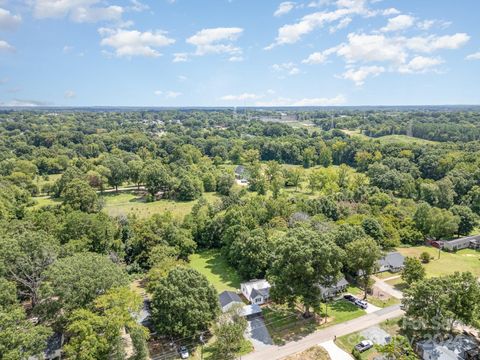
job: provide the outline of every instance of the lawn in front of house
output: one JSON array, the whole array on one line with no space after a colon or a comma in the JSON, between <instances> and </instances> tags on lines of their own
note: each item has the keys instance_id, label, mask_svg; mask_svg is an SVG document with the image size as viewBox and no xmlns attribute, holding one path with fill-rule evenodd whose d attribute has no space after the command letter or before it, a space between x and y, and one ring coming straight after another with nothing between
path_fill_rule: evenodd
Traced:
<instances>
[{"instance_id":1,"label":"lawn in front of house","mask_svg":"<svg viewBox=\"0 0 480 360\"><path fill-rule=\"evenodd\" d=\"M339 299L328 303L328 305L324 304L321 305L321 312L322 316L328 319L327 323L320 324L321 327L324 327L334 325L348 321L359 317L366 314L364 310L353 304L343 299Z\"/></svg>"},{"instance_id":2,"label":"lawn in front of house","mask_svg":"<svg viewBox=\"0 0 480 360\"><path fill-rule=\"evenodd\" d=\"M209 250L190 255L188 266L204 275L219 293L226 290L231 291L238 291L240 288L240 284L242 280L234 268L229 265L219 250Z\"/></svg>"},{"instance_id":3,"label":"lawn in front of house","mask_svg":"<svg viewBox=\"0 0 480 360\"><path fill-rule=\"evenodd\" d=\"M354 347L357 344L361 341L366 339L362 336L361 331L341 336L336 339L336 344L347 353L351 354ZM378 326L392 336L395 336L400 334L401 327L400 326L401 318L397 318L395 319L391 319L381 323ZM361 353L360 358L362 360L372 360L379 357L381 354L377 352L375 348L373 348Z\"/></svg>"},{"instance_id":4,"label":"lawn in front of house","mask_svg":"<svg viewBox=\"0 0 480 360\"><path fill-rule=\"evenodd\" d=\"M433 259L428 264L424 264L426 271L427 277L434 277L451 274L457 271L460 272L464 272L468 271L472 272L475 276L480 277L480 252L470 249L459 250L455 253L451 253L443 251L440 252L440 259L438 258L439 252L437 248L426 246L417 246L419 247L400 248L396 249L403 255L418 258L422 252L428 252Z\"/></svg>"},{"instance_id":5,"label":"lawn in front of house","mask_svg":"<svg viewBox=\"0 0 480 360\"><path fill-rule=\"evenodd\" d=\"M302 316L302 312L298 309L290 309L285 306L275 304L271 304L263 308L263 315L266 326L274 343L277 345L285 344L286 342L298 340L303 337L315 331L316 329L316 322L314 316L305 320Z\"/></svg>"},{"instance_id":6,"label":"lawn in front of house","mask_svg":"<svg viewBox=\"0 0 480 360\"><path fill-rule=\"evenodd\" d=\"M373 305L378 307L383 308L394 305L400 303L400 300L392 297L385 294L384 297L379 297L375 291L374 294L367 296L367 301ZM353 285L349 285L346 292L355 296L361 299L363 299L364 294L363 290Z\"/></svg>"}]
</instances>

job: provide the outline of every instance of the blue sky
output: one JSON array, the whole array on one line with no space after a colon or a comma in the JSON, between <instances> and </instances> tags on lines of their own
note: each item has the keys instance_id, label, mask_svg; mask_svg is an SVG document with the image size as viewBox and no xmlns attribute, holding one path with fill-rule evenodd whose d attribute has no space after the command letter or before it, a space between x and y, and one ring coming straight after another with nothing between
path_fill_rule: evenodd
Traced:
<instances>
[{"instance_id":1,"label":"blue sky","mask_svg":"<svg viewBox=\"0 0 480 360\"><path fill-rule=\"evenodd\" d=\"M464 104L480 104L480 25L478 19L480 0L308 0L302 1L244 0L0 0L0 105L117 106L274 106Z\"/></svg>"}]
</instances>

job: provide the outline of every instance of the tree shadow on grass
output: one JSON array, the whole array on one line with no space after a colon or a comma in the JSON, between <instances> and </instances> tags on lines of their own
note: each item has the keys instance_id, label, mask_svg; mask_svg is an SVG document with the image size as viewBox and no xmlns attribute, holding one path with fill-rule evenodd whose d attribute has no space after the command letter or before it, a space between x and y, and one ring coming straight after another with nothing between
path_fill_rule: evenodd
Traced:
<instances>
[{"instance_id":1,"label":"tree shadow on grass","mask_svg":"<svg viewBox=\"0 0 480 360\"><path fill-rule=\"evenodd\" d=\"M332 303L329 303L329 309L338 312L354 312L358 311L358 307L351 303L347 301L343 300L339 300Z\"/></svg>"},{"instance_id":2,"label":"tree shadow on grass","mask_svg":"<svg viewBox=\"0 0 480 360\"><path fill-rule=\"evenodd\" d=\"M219 276L222 282L228 286L232 287L236 289L240 289L241 278L232 267L228 264L226 260L219 251L210 250L201 253L202 257L208 258L207 262L206 260L207 267L213 274Z\"/></svg>"}]
</instances>

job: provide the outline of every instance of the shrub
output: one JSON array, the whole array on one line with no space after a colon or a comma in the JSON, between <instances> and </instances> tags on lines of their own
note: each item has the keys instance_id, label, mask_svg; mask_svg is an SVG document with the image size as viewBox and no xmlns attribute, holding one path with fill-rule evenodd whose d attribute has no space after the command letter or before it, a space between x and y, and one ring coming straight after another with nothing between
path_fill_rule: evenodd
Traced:
<instances>
[{"instance_id":1,"label":"shrub","mask_svg":"<svg viewBox=\"0 0 480 360\"><path fill-rule=\"evenodd\" d=\"M422 262L423 263L429 263L431 258L429 253L425 251L420 254L420 259Z\"/></svg>"}]
</instances>

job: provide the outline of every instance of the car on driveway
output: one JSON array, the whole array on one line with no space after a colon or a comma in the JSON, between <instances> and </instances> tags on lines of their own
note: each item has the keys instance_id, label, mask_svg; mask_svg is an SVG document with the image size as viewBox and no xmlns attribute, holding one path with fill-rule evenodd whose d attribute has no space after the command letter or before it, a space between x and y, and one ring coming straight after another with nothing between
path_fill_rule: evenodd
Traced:
<instances>
[{"instance_id":1,"label":"car on driveway","mask_svg":"<svg viewBox=\"0 0 480 360\"><path fill-rule=\"evenodd\" d=\"M373 342L369 340L363 340L355 346L355 349L359 351L359 352L363 352L373 347Z\"/></svg>"},{"instance_id":2,"label":"car on driveway","mask_svg":"<svg viewBox=\"0 0 480 360\"><path fill-rule=\"evenodd\" d=\"M365 301L357 299L358 300L355 300L354 304L358 306L363 309L367 309L368 307L368 303Z\"/></svg>"},{"instance_id":3,"label":"car on driveway","mask_svg":"<svg viewBox=\"0 0 480 360\"><path fill-rule=\"evenodd\" d=\"M179 348L179 352L181 359L187 359L189 358L189 354L188 350L186 346L182 346Z\"/></svg>"},{"instance_id":4,"label":"car on driveway","mask_svg":"<svg viewBox=\"0 0 480 360\"><path fill-rule=\"evenodd\" d=\"M357 299L356 297L350 294L346 294L348 295L344 295L344 299L350 302L354 303Z\"/></svg>"}]
</instances>

